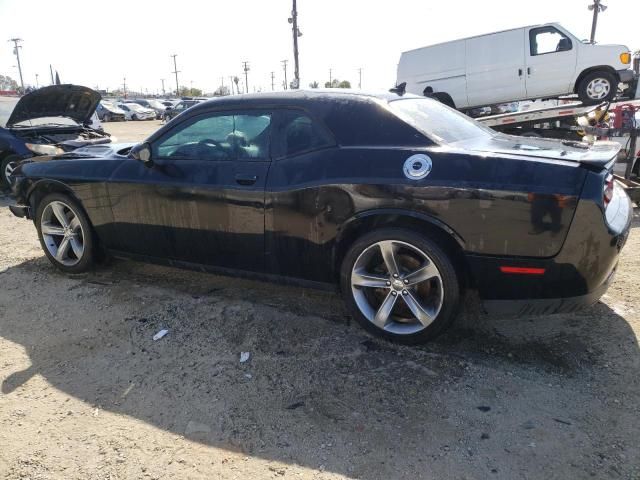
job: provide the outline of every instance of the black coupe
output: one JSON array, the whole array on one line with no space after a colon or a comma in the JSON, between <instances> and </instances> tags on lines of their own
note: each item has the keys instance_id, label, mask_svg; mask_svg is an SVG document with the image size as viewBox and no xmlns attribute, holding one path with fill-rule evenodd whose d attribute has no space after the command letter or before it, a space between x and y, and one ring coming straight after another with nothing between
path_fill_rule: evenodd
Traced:
<instances>
[{"instance_id":1,"label":"black coupe","mask_svg":"<svg viewBox=\"0 0 640 480\"><path fill-rule=\"evenodd\" d=\"M355 318L372 333L409 343L425 341L442 331L453 319L463 289L476 287L489 309L525 314L567 311L593 303L604 293L616 269L619 252L626 240L632 215L631 201L610 174L620 146L605 143L589 145L501 135L432 99L389 93L369 94L320 90L234 96L212 100L193 107L130 150L112 150L105 157L73 152L40 163L37 158L20 165L13 174L14 214L34 220L44 252L55 266L68 273L88 270L98 250L122 257L317 286L339 285Z\"/></svg>"}]
</instances>

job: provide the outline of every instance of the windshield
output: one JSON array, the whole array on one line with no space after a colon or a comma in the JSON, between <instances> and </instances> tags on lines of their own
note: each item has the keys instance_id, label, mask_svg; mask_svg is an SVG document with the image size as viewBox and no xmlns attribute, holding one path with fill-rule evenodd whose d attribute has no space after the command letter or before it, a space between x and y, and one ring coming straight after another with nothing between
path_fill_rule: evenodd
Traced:
<instances>
[{"instance_id":1,"label":"windshield","mask_svg":"<svg viewBox=\"0 0 640 480\"><path fill-rule=\"evenodd\" d=\"M488 139L496 135L496 132L453 109L446 106L436 100L425 98L408 98L389 102L392 111L406 122L438 143L443 144L450 144L476 138Z\"/></svg>"},{"instance_id":2,"label":"windshield","mask_svg":"<svg viewBox=\"0 0 640 480\"><path fill-rule=\"evenodd\" d=\"M153 100L149 100L148 102L149 106L155 109L160 109L164 110L165 108L166 107L159 102L160 101Z\"/></svg>"}]
</instances>

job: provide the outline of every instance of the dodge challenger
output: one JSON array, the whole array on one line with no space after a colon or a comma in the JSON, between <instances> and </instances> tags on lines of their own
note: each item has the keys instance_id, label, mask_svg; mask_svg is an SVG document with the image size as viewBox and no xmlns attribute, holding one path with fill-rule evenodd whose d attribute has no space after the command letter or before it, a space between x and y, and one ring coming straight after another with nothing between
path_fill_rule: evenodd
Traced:
<instances>
[{"instance_id":1,"label":"dodge challenger","mask_svg":"<svg viewBox=\"0 0 640 480\"><path fill-rule=\"evenodd\" d=\"M176 266L319 287L339 286L352 314L369 332L404 343L425 342L443 331L454 318L465 288L477 289L487 310L516 314L546 314L569 311L595 303L604 293L612 279L631 224L632 202L610 174L620 146L604 143L589 144L510 136L494 132L435 100L390 92L378 94L316 90L233 96L200 103L168 123L139 145L98 155L89 148L40 161L36 158L21 163L12 174L13 214L33 220L45 255L59 270L76 273L89 269L98 252Z\"/></svg>"}]
</instances>

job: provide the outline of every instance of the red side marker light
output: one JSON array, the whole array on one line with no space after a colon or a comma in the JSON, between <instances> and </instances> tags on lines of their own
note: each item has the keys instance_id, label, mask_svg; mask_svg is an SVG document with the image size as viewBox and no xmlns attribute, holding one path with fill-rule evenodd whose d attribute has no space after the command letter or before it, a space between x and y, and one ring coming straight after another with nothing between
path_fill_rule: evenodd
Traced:
<instances>
[{"instance_id":1,"label":"red side marker light","mask_svg":"<svg viewBox=\"0 0 640 480\"><path fill-rule=\"evenodd\" d=\"M543 275L545 272L545 268L514 267L510 266L501 266L499 270L503 273L514 274L537 275Z\"/></svg>"}]
</instances>

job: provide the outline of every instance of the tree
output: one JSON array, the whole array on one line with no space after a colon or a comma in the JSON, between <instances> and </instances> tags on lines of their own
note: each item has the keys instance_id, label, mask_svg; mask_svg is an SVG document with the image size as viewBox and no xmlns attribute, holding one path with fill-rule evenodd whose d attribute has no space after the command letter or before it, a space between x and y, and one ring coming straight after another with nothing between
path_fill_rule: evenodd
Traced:
<instances>
[{"instance_id":1,"label":"tree","mask_svg":"<svg viewBox=\"0 0 640 480\"><path fill-rule=\"evenodd\" d=\"M225 85L221 85L215 90L213 95L216 96L225 96L230 95L230 91L229 87Z\"/></svg>"},{"instance_id":2,"label":"tree","mask_svg":"<svg viewBox=\"0 0 640 480\"><path fill-rule=\"evenodd\" d=\"M18 83L12 78L8 76L2 75L0 75L0 90L18 90Z\"/></svg>"},{"instance_id":3,"label":"tree","mask_svg":"<svg viewBox=\"0 0 640 480\"><path fill-rule=\"evenodd\" d=\"M316 81L314 81L309 84L310 89L311 88L314 89L319 88L319 83Z\"/></svg>"},{"instance_id":4,"label":"tree","mask_svg":"<svg viewBox=\"0 0 640 480\"><path fill-rule=\"evenodd\" d=\"M330 82L325 82L325 88L351 88L351 86L350 82L346 80L340 81L336 78L335 78Z\"/></svg>"},{"instance_id":5,"label":"tree","mask_svg":"<svg viewBox=\"0 0 640 480\"><path fill-rule=\"evenodd\" d=\"M202 91L201 89L195 88L181 87L180 90L180 96L188 96L195 97L202 96Z\"/></svg>"}]
</instances>

